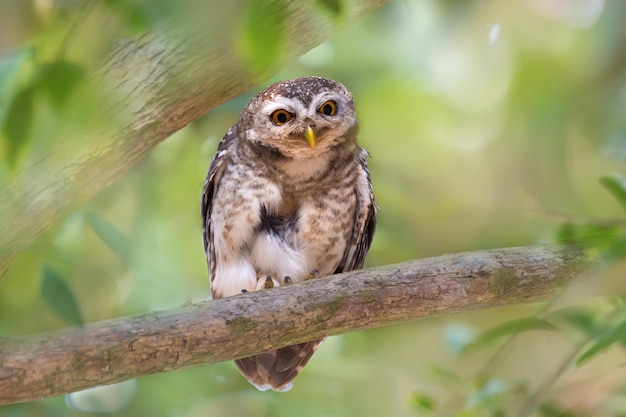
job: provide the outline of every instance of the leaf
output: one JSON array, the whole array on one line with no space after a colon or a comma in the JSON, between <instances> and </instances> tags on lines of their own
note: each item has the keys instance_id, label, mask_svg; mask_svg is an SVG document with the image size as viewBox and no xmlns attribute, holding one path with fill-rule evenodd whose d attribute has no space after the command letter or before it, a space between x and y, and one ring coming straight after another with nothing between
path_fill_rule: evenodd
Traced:
<instances>
[{"instance_id":1,"label":"leaf","mask_svg":"<svg viewBox=\"0 0 626 417\"><path fill-rule=\"evenodd\" d=\"M130 251L130 244L127 237L112 224L100 215L93 213L86 215L89 223L94 231L107 246L117 253L120 258L126 263L128 262Z\"/></svg>"},{"instance_id":2,"label":"leaf","mask_svg":"<svg viewBox=\"0 0 626 417\"><path fill-rule=\"evenodd\" d=\"M515 319L501 324L485 332L477 337L475 341L467 345L466 351L480 347L489 343L501 337L516 334L527 331L540 330L546 330L553 331L558 330L558 328L546 320L534 317L529 318Z\"/></svg>"},{"instance_id":3,"label":"leaf","mask_svg":"<svg viewBox=\"0 0 626 417\"><path fill-rule=\"evenodd\" d=\"M420 392L413 392L411 397L412 401L413 407L420 411L434 411L436 407L436 403L433 397L427 394Z\"/></svg>"},{"instance_id":4,"label":"leaf","mask_svg":"<svg viewBox=\"0 0 626 417\"><path fill-rule=\"evenodd\" d=\"M571 325L575 328L586 334L592 335L597 334L599 330L596 324L596 314L588 309L581 306L570 306L551 312L548 317L553 317L563 321Z\"/></svg>"},{"instance_id":5,"label":"leaf","mask_svg":"<svg viewBox=\"0 0 626 417\"><path fill-rule=\"evenodd\" d=\"M122 21L126 23L135 33L142 33L153 29L156 24L171 19L180 13L188 11L185 4L169 0L104 0L102 3ZM198 10L197 6L191 10Z\"/></svg>"},{"instance_id":6,"label":"leaf","mask_svg":"<svg viewBox=\"0 0 626 417\"><path fill-rule=\"evenodd\" d=\"M626 319L617 326L612 328L597 339L596 343L594 344L578 358L576 364L579 365L595 356L599 353L605 350L615 343L618 342L623 344L626 337Z\"/></svg>"},{"instance_id":7,"label":"leaf","mask_svg":"<svg viewBox=\"0 0 626 417\"><path fill-rule=\"evenodd\" d=\"M20 123L21 115L19 108L32 98L32 82L35 69L34 60L35 49L31 47L22 49L2 57L0 63L0 134L7 142L6 146L0 146L5 148L7 162L12 165L15 161L21 147L27 141L17 141L19 134L18 130L22 127L31 127L30 123L25 124ZM32 111L28 110L26 117L32 116ZM18 101L18 95L22 95Z\"/></svg>"},{"instance_id":8,"label":"leaf","mask_svg":"<svg viewBox=\"0 0 626 417\"><path fill-rule=\"evenodd\" d=\"M34 101L34 87L27 87L20 91L9 105L2 128L2 133L8 144L7 161L10 166L14 166L20 151L27 143L30 138L33 123Z\"/></svg>"},{"instance_id":9,"label":"leaf","mask_svg":"<svg viewBox=\"0 0 626 417\"><path fill-rule=\"evenodd\" d=\"M317 2L320 6L320 8L327 11L335 18L340 17L343 13L345 8L342 0L317 0Z\"/></svg>"},{"instance_id":10,"label":"leaf","mask_svg":"<svg viewBox=\"0 0 626 417\"><path fill-rule=\"evenodd\" d=\"M73 293L62 277L50 267L44 265L42 272L43 277L40 291L44 300L61 318L70 324L77 325L84 323L81 313Z\"/></svg>"},{"instance_id":11,"label":"leaf","mask_svg":"<svg viewBox=\"0 0 626 417\"><path fill-rule=\"evenodd\" d=\"M605 259L618 259L626 254L626 238L623 233L623 227L616 225L591 224L575 225L567 224L561 227L557 234L557 241L562 242L575 243L583 245L589 249L593 249L599 252Z\"/></svg>"},{"instance_id":12,"label":"leaf","mask_svg":"<svg viewBox=\"0 0 626 417\"><path fill-rule=\"evenodd\" d=\"M286 20L289 2L285 0L266 1L262 0L250 0L245 14L243 26L240 32L238 45L239 51L250 65L257 71L264 72L276 67L284 60L284 48Z\"/></svg>"},{"instance_id":13,"label":"leaf","mask_svg":"<svg viewBox=\"0 0 626 417\"><path fill-rule=\"evenodd\" d=\"M539 406L538 410L542 416L547 417L577 417L568 411L563 409L563 407L556 403L552 402L545 402Z\"/></svg>"},{"instance_id":14,"label":"leaf","mask_svg":"<svg viewBox=\"0 0 626 417\"><path fill-rule=\"evenodd\" d=\"M494 400L503 394L508 393L511 389L511 385L503 379L499 379L490 379L487 381L471 394L468 400L468 405L471 407L476 407L494 403Z\"/></svg>"},{"instance_id":15,"label":"leaf","mask_svg":"<svg viewBox=\"0 0 626 417\"><path fill-rule=\"evenodd\" d=\"M39 84L49 95L52 102L58 106L65 104L76 87L84 77L86 72L84 68L79 65L72 63L68 61L60 60L43 65L40 73Z\"/></svg>"},{"instance_id":16,"label":"leaf","mask_svg":"<svg viewBox=\"0 0 626 417\"><path fill-rule=\"evenodd\" d=\"M563 243L571 242L575 242L577 238L576 227L570 223L565 223L559 226L555 234L555 240L558 242L565 242Z\"/></svg>"},{"instance_id":17,"label":"leaf","mask_svg":"<svg viewBox=\"0 0 626 417\"><path fill-rule=\"evenodd\" d=\"M434 379L442 383L453 385L458 385L462 383L460 375L452 371L439 366L434 364L430 364L426 370L429 376Z\"/></svg>"},{"instance_id":18,"label":"leaf","mask_svg":"<svg viewBox=\"0 0 626 417\"><path fill-rule=\"evenodd\" d=\"M600 182L616 199L621 206L626 212L626 178L617 174L610 176L604 176L600 178Z\"/></svg>"},{"instance_id":19,"label":"leaf","mask_svg":"<svg viewBox=\"0 0 626 417\"><path fill-rule=\"evenodd\" d=\"M33 47L28 47L4 56L0 60L0 120L4 120L4 113L7 109L9 103L13 101L13 97L22 89L31 84L34 65L33 64L33 59L35 51Z\"/></svg>"}]
</instances>

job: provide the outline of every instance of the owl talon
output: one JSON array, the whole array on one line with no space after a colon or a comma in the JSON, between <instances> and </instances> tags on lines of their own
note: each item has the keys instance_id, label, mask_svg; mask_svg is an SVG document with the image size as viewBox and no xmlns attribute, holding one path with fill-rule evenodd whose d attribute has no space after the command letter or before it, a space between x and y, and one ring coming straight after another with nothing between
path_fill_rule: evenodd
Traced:
<instances>
[{"instance_id":1,"label":"owl talon","mask_svg":"<svg viewBox=\"0 0 626 417\"><path fill-rule=\"evenodd\" d=\"M320 277L320 271L316 269L315 269L305 276L304 280L308 280L318 278Z\"/></svg>"},{"instance_id":2,"label":"owl talon","mask_svg":"<svg viewBox=\"0 0 626 417\"><path fill-rule=\"evenodd\" d=\"M284 285L286 285L293 284L293 283L292 279L288 276L285 276L284 279Z\"/></svg>"},{"instance_id":3,"label":"owl talon","mask_svg":"<svg viewBox=\"0 0 626 417\"><path fill-rule=\"evenodd\" d=\"M242 288L241 293L244 294L248 293L248 290L244 289L243 290Z\"/></svg>"},{"instance_id":4,"label":"owl talon","mask_svg":"<svg viewBox=\"0 0 626 417\"><path fill-rule=\"evenodd\" d=\"M257 282L256 290L258 291L259 290L272 288L280 286L280 283L269 275L267 275L267 276L259 278Z\"/></svg>"}]
</instances>

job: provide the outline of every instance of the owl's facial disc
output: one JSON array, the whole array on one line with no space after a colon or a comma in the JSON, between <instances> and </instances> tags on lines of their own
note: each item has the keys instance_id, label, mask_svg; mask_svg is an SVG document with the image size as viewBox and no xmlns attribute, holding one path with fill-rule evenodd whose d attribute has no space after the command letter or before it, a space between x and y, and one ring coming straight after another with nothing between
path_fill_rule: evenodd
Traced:
<instances>
[{"instance_id":1,"label":"owl's facial disc","mask_svg":"<svg viewBox=\"0 0 626 417\"><path fill-rule=\"evenodd\" d=\"M256 120L253 124L266 127L262 129L250 129L250 139L256 142L278 150L284 155L296 159L303 159L323 155L331 148L345 141L345 135L356 122L351 101L333 91L320 91L312 97L301 98L276 93L268 96L266 101L253 113Z\"/></svg>"},{"instance_id":2,"label":"owl's facial disc","mask_svg":"<svg viewBox=\"0 0 626 417\"><path fill-rule=\"evenodd\" d=\"M270 115L270 119L275 126L282 126L288 123L296 122L296 114L288 110L282 108L273 111ZM310 121L304 127L303 137L308 143L311 148L314 148L316 144L316 134L314 130L310 124L313 124L312 119L308 118L306 119Z\"/></svg>"}]
</instances>

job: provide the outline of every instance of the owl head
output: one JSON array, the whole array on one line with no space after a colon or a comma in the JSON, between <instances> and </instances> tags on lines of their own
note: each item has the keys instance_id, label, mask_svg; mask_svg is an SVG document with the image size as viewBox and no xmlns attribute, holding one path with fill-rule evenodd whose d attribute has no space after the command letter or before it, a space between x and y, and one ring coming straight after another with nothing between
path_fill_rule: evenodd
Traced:
<instances>
[{"instance_id":1,"label":"owl head","mask_svg":"<svg viewBox=\"0 0 626 417\"><path fill-rule=\"evenodd\" d=\"M301 159L316 157L343 143L356 141L357 121L352 95L341 83L319 77L310 76L281 82L271 85L252 99L242 112L239 126L244 139L257 146L271 149L286 157Z\"/></svg>"}]
</instances>

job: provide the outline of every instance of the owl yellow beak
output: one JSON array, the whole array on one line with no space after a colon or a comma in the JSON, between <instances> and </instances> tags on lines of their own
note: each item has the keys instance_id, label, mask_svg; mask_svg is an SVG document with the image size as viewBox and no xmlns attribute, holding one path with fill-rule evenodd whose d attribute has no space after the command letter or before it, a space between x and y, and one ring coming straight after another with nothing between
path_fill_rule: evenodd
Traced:
<instances>
[{"instance_id":1,"label":"owl yellow beak","mask_svg":"<svg viewBox=\"0 0 626 417\"><path fill-rule=\"evenodd\" d=\"M313 129L309 126L307 126L304 133L305 137L311 148L314 148L316 144L316 135Z\"/></svg>"}]
</instances>

